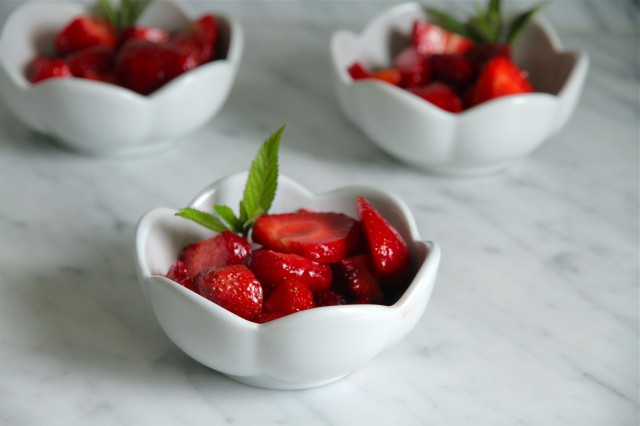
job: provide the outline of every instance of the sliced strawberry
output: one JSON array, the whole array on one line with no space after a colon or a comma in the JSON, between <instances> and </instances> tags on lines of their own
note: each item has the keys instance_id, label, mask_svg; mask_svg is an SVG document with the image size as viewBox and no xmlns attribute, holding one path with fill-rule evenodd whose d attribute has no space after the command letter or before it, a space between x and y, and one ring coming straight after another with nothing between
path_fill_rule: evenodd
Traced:
<instances>
[{"instance_id":1,"label":"sliced strawberry","mask_svg":"<svg viewBox=\"0 0 640 426\"><path fill-rule=\"evenodd\" d=\"M202 16L183 31L176 35L173 40L173 44L177 45L193 53L198 60L198 64L202 64L213 60L216 52L216 45L218 37L218 23L215 16L208 14Z\"/></svg>"},{"instance_id":2,"label":"sliced strawberry","mask_svg":"<svg viewBox=\"0 0 640 426\"><path fill-rule=\"evenodd\" d=\"M371 78L371 74L358 62L354 62L347 70L349 74L353 80L357 80Z\"/></svg>"},{"instance_id":3,"label":"sliced strawberry","mask_svg":"<svg viewBox=\"0 0 640 426\"><path fill-rule=\"evenodd\" d=\"M434 82L422 87L408 89L410 92L435 105L447 111L454 113L462 111L463 107L462 100L451 87L441 82Z\"/></svg>"},{"instance_id":4,"label":"sliced strawberry","mask_svg":"<svg viewBox=\"0 0 640 426\"><path fill-rule=\"evenodd\" d=\"M191 290L197 293L198 289L191 278L184 263L178 260L173 264L170 267L166 275L166 277Z\"/></svg>"},{"instance_id":5,"label":"sliced strawberry","mask_svg":"<svg viewBox=\"0 0 640 426\"><path fill-rule=\"evenodd\" d=\"M322 263L332 263L359 252L362 246L362 236L359 224L355 219L341 213L329 212L305 212L301 213L292 213L263 215L254 224L252 236L254 242L272 250L297 254L311 260Z\"/></svg>"},{"instance_id":6,"label":"sliced strawberry","mask_svg":"<svg viewBox=\"0 0 640 426\"><path fill-rule=\"evenodd\" d=\"M266 311L268 312L263 312L253 319L252 321L259 324L263 324L277 319L281 318L286 315L285 313L276 311Z\"/></svg>"},{"instance_id":7,"label":"sliced strawberry","mask_svg":"<svg viewBox=\"0 0 640 426\"><path fill-rule=\"evenodd\" d=\"M266 300L263 307L267 311L274 311L286 314L285 315L304 310L316 307L312 293L310 289L296 279L288 279L277 286Z\"/></svg>"},{"instance_id":8,"label":"sliced strawberry","mask_svg":"<svg viewBox=\"0 0 640 426\"><path fill-rule=\"evenodd\" d=\"M383 70L375 72L370 77L377 80L383 81L396 86L400 86L403 80L403 76L399 69L390 68L390 69Z\"/></svg>"},{"instance_id":9,"label":"sliced strawberry","mask_svg":"<svg viewBox=\"0 0 640 426\"><path fill-rule=\"evenodd\" d=\"M512 60L511 45L506 43L485 43L479 45L472 51L468 55L475 66L478 69L483 66L490 60L497 57L504 57Z\"/></svg>"},{"instance_id":10,"label":"sliced strawberry","mask_svg":"<svg viewBox=\"0 0 640 426\"><path fill-rule=\"evenodd\" d=\"M121 84L125 87L144 95L149 94L156 90L174 78L198 66L197 58L192 54L170 43L158 43L143 39L133 39L125 43L120 50L116 62L116 74Z\"/></svg>"},{"instance_id":11,"label":"sliced strawberry","mask_svg":"<svg viewBox=\"0 0 640 426\"><path fill-rule=\"evenodd\" d=\"M412 30L412 40L413 46L417 49L420 54L425 55L448 53L465 54L471 51L475 45L473 41L461 35L450 32L438 25L422 21L415 21Z\"/></svg>"},{"instance_id":12,"label":"sliced strawberry","mask_svg":"<svg viewBox=\"0 0 640 426\"><path fill-rule=\"evenodd\" d=\"M50 58L43 56L38 56L29 64L28 77L31 83L36 83L53 78L65 78L72 77L71 71L67 63L62 59Z\"/></svg>"},{"instance_id":13,"label":"sliced strawberry","mask_svg":"<svg viewBox=\"0 0 640 426\"><path fill-rule=\"evenodd\" d=\"M250 255L251 251L250 243L246 239L231 232L226 231L208 239L199 241L189 245L184 248L180 256L180 260L184 263L188 272L191 277L195 277L198 273L205 269L216 267L242 263L245 258Z\"/></svg>"},{"instance_id":14,"label":"sliced strawberry","mask_svg":"<svg viewBox=\"0 0 640 426\"><path fill-rule=\"evenodd\" d=\"M267 297L277 285L290 278L297 278L299 282L303 283L314 293L320 292L328 289L331 285L333 274L331 267L329 265L318 263L298 255L277 252L270 250L257 250L247 260L247 265L262 284Z\"/></svg>"},{"instance_id":15,"label":"sliced strawberry","mask_svg":"<svg viewBox=\"0 0 640 426\"><path fill-rule=\"evenodd\" d=\"M129 40L136 39L144 39L155 42L168 42L170 38L170 34L166 31L162 29L154 27L142 26L131 26L124 29L120 34L120 44L123 44Z\"/></svg>"},{"instance_id":16,"label":"sliced strawberry","mask_svg":"<svg viewBox=\"0 0 640 426\"><path fill-rule=\"evenodd\" d=\"M466 55L474 49L476 45L473 40L467 38L461 35L449 32L444 52L443 53Z\"/></svg>"},{"instance_id":17,"label":"sliced strawberry","mask_svg":"<svg viewBox=\"0 0 640 426\"><path fill-rule=\"evenodd\" d=\"M407 244L397 230L377 211L375 207L362 197L357 197L357 208L369 247L374 271L380 277L389 281L390 285L397 285L401 284L401 280L408 274L410 267L410 256Z\"/></svg>"},{"instance_id":18,"label":"sliced strawberry","mask_svg":"<svg viewBox=\"0 0 640 426\"><path fill-rule=\"evenodd\" d=\"M261 285L250 270L244 265L230 265L221 267L208 269L204 270L194 277L194 281L201 295L231 312L250 321L262 312L263 295Z\"/></svg>"},{"instance_id":19,"label":"sliced strawberry","mask_svg":"<svg viewBox=\"0 0 640 426\"><path fill-rule=\"evenodd\" d=\"M66 60L73 75L77 77L105 81L113 81L112 75L115 61L115 50L109 46L97 45L73 53L67 56Z\"/></svg>"},{"instance_id":20,"label":"sliced strawberry","mask_svg":"<svg viewBox=\"0 0 640 426\"><path fill-rule=\"evenodd\" d=\"M433 79L451 85L458 87L462 87L470 83L474 76L474 68L471 62L466 55L458 54L436 54L429 57L429 61Z\"/></svg>"},{"instance_id":21,"label":"sliced strawberry","mask_svg":"<svg viewBox=\"0 0 640 426\"><path fill-rule=\"evenodd\" d=\"M101 45L113 48L117 47L117 36L115 31L107 21L97 18L85 16L79 16L74 19L65 26L55 37L55 45L56 49L60 55L64 56L72 53L92 46Z\"/></svg>"},{"instance_id":22,"label":"sliced strawberry","mask_svg":"<svg viewBox=\"0 0 640 426\"><path fill-rule=\"evenodd\" d=\"M351 295L356 303L361 304L378 304L383 302L384 297L380 283L374 272L373 265L369 254L362 254L350 258L344 259L336 264L336 269L337 279L341 280L342 284Z\"/></svg>"},{"instance_id":23,"label":"sliced strawberry","mask_svg":"<svg viewBox=\"0 0 640 426\"><path fill-rule=\"evenodd\" d=\"M508 58L502 57L496 57L488 62L484 67L472 89L470 96L472 105L477 105L492 99L504 96L525 93L533 92L533 88L528 79L527 74Z\"/></svg>"},{"instance_id":24,"label":"sliced strawberry","mask_svg":"<svg viewBox=\"0 0 640 426\"><path fill-rule=\"evenodd\" d=\"M406 88L422 86L430 80L431 76L429 64L426 57L418 52L418 50L412 46L404 49L394 58L393 65L395 68L399 70L402 76L402 86Z\"/></svg>"},{"instance_id":25,"label":"sliced strawberry","mask_svg":"<svg viewBox=\"0 0 640 426\"><path fill-rule=\"evenodd\" d=\"M343 305L347 304L347 299L345 295L337 291L331 289L315 294L314 298L315 302L318 307L323 306L332 306Z\"/></svg>"}]
</instances>

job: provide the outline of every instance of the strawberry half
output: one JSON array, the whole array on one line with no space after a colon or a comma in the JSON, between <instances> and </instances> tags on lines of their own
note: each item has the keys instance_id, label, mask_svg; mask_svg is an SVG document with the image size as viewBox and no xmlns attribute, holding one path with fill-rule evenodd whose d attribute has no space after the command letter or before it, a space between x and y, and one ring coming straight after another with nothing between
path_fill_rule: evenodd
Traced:
<instances>
[{"instance_id":1,"label":"strawberry half","mask_svg":"<svg viewBox=\"0 0 640 426\"><path fill-rule=\"evenodd\" d=\"M458 54L436 54L429 57L429 61L433 79L457 87L463 87L470 83L474 76L474 68L471 62L466 55Z\"/></svg>"},{"instance_id":2,"label":"strawberry half","mask_svg":"<svg viewBox=\"0 0 640 426\"><path fill-rule=\"evenodd\" d=\"M345 295L337 291L329 289L325 291L318 293L314 295L314 301L318 307L327 306L332 306L343 305L347 304L347 299Z\"/></svg>"},{"instance_id":3,"label":"strawberry half","mask_svg":"<svg viewBox=\"0 0 640 426\"><path fill-rule=\"evenodd\" d=\"M412 43L419 53L426 56L445 53L465 54L469 52L474 48L475 44L472 40L457 34L450 32L438 25L418 20L414 22L412 29Z\"/></svg>"},{"instance_id":4,"label":"strawberry half","mask_svg":"<svg viewBox=\"0 0 640 426\"><path fill-rule=\"evenodd\" d=\"M471 90L470 99L472 105L477 105L486 101L500 97L510 95L533 92L533 88L528 79L527 74L508 58L499 56L491 60L485 65L478 78Z\"/></svg>"},{"instance_id":5,"label":"strawberry half","mask_svg":"<svg viewBox=\"0 0 640 426\"><path fill-rule=\"evenodd\" d=\"M255 222L252 235L253 241L275 251L297 254L311 260L321 263L333 263L359 252L362 245L362 233L358 222L354 219L341 213L329 212L304 212L300 213L291 213L263 215Z\"/></svg>"},{"instance_id":6,"label":"strawberry half","mask_svg":"<svg viewBox=\"0 0 640 426\"><path fill-rule=\"evenodd\" d=\"M199 65L213 60L216 52L216 47L218 36L218 23L214 15L208 14L201 17L180 33L172 40L173 44L181 47L192 53L196 58Z\"/></svg>"},{"instance_id":7,"label":"strawberry half","mask_svg":"<svg viewBox=\"0 0 640 426\"><path fill-rule=\"evenodd\" d=\"M250 270L244 265L231 265L204 270L195 277L194 281L201 295L233 313L245 319L250 320L258 316L262 311L263 295L261 285Z\"/></svg>"},{"instance_id":8,"label":"strawberry half","mask_svg":"<svg viewBox=\"0 0 640 426\"><path fill-rule=\"evenodd\" d=\"M79 16L74 19L65 26L56 36L54 41L56 49L60 55L64 56L83 49L94 46L99 45L115 48L118 42L116 32L110 24L103 19L85 16Z\"/></svg>"},{"instance_id":9,"label":"strawberry half","mask_svg":"<svg viewBox=\"0 0 640 426\"><path fill-rule=\"evenodd\" d=\"M69 55L66 60L73 75L77 77L108 82L114 82L113 74L112 76L115 60L115 50L110 47L102 45L98 45L83 49Z\"/></svg>"},{"instance_id":10,"label":"strawberry half","mask_svg":"<svg viewBox=\"0 0 640 426\"><path fill-rule=\"evenodd\" d=\"M162 29L154 27L142 26L131 26L124 29L120 34L120 43L121 45L130 40L135 39L143 39L155 42L168 42L170 38L170 34L166 31Z\"/></svg>"},{"instance_id":11,"label":"strawberry half","mask_svg":"<svg viewBox=\"0 0 640 426\"><path fill-rule=\"evenodd\" d=\"M65 78L72 77L73 75L67 63L62 59L50 58L43 56L38 56L29 64L28 76L30 83L36 83L53 78Z\"/></svg>"},{"instance_id":12,"label":"strawberry half","mask_svg":"<svg viewBox=\"0 0 640 426\"><path fill-rule=\"evenodd\" d=\"M285 281L276 286L272 293L266 300L263 307L267 311L274 311L287 315L296 312L316 307L312 291L297 279L293 278Z\"/></svg>"},{"instance_id":13,"label":"strawberry half","mask_svg":"<svg viewBox=\"0 0 640 426\"><path fill-rule=\"evenodd\" d=\"M445 84L440 82L434 82L425 86L407 89L412 93L433 104L449 112L456 113L463 110L463 105L461 99L452 88Z\"/></svg>"},{"instance_id":14,"label":"strawberry half","mask_svg":"<svg viewBox=\"0 0 640 426\"><path fill-rule=\"evenodd\" d=\"M366 238L369 246L373 268L377 276L384 279L389 282L389 286L400 285L402 278L405 278L409 271L410 267L410 256L407 244L397 230L363 197L357 197L357 207Z\"/></svg>"},{"instance_id":15,"label":"strawberry half","mask_svg":"<svg viewBox=\"0 0 640 426\"><path fill-rule=\"evenodd\" d=\"M180 259L184 264L190 276L194 277L203 270L210 268L242 263L245 258L251 254L251 247L249 243L246 239L231 232L225 231L211 238L193 243L185 247L180 255Z\"/></svg>"},{"instance_id":16,"label":"strawberry half","mask_svg":"<svg viewBox=\"0 0 640 426\"><path fill-rule=\"evenodd\" d=\"M191 290L197 293L198 289L191 278L184 263L178 260L173 264L170 267L166 275L166 277Z\"/></svg>"},{"instance_id":17,"label":"strawberry half","mask_svg":"<svg viewBox=\"0 0 640 426\"><path fill-rule=\"evenodd\" d=\"M380 283L375 274L371 258L368 254L362 254L350 258L344 259L336 264L336 270L337 278L342 284L346 290L353 298L356 304L378 304L383 302L384 297Z\"/></svg>"},{"instance_id":18,"label":"strawberry half","mask_svg":"<svg viewBox=\"0 0 640 426\"><path fill-rule=\"evenodd\" d=\"M290 278L297 278L299 282L305 285L314 293L327 290L331 285L333 274L331 267L325 264L318 263L298 255L294 254L281 253L270 250L257 250L247 260L247 265L262 284L265 291L265 296L268 296L276 286Z\"/></svg>"},{"instance_id":19,"label":"strawberry half","mask_svg":"<svg viewBox=\"0 0 640 426\"><path fill-rule=\"evenodd\" d=\"M399 70L402 76L402 86L408 88L421 86L427 83L431 77L430 67L427 59L424 55L420 54L416 48L411 46L404 49L394 58L393 65L395 68Z\"/></svg>"}]
</instances>

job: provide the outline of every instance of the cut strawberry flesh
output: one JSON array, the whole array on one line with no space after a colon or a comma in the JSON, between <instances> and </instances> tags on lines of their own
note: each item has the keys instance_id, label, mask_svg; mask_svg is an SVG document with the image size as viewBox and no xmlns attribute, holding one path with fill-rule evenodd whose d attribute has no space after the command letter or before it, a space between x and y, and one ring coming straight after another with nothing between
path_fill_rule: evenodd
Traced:
<instances>
[{"instance_id":1,"label":"cut strawberry flesh","mask_svg":"<svg viewBox=\"0 0 640 426\"><path fill-rule=\"evenodd\" d=\"M294 213L263 215L255 222L252 235L253 241L272 250L288 253L293 253L320 263L333 263L359 252L362 246L362 236L359 224L355 219L341 213L325 212L305 212L301 213Z\"/></svg>"},{"instance_id":2,"label":"cut strawberry flesh","mask_svg":"<svg viewBox=\"0 0 640 426\"><path fill-rule=\"evenodd\" d=\"M289 279L276 286L272 293L263 304L266 311L274 311L287 315L296 312L309 309L316 307L312 291L297 279Z\"/></svg>"},{"instance_id":3,"label":"cut strawberry flesh","mask_svg":"<svg viewBox=\"0 0 640 426\"><path fill-rule=\"evenodd\" d=\"M402 76L402 86L406 88L422 86L430 80L430 71L429 64L425 56L419 53L415 47L411 46L404 49L394 58L393 64L394 68L398 69Z\"/></svg>"},{"instance_id":4,"label":"cut strawberry flesh","mask_svg":"<svg viewBox=\"0 0 640 426\"><path fill-rule=\"evenodd\" d=\"M194 277L203 270L211 268L242 263L245 258L251 253L251 247L248 241L242 237L227 231L225 231L211 238L194 243L185 247L180 255L180 259L184 264L190 276Z\"/></svg>"}]
</instances>

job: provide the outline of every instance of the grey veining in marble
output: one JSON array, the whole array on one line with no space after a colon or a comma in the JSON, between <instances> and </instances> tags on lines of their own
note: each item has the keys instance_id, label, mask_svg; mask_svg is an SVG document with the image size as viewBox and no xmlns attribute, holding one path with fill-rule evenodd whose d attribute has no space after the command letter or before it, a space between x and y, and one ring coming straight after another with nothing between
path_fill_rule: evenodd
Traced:
<instances>
[{"instance_id":1,"label":"grey veining in marble","mask_svg":"<svg viewBox=\"0 0 640 426\"><path fill-rule=\"evenodd\" d=\"M193 2L194 8L218 7L237 10L246 29L246 50L238 79L227 104L214 120L170 151L152 156L122 160L92 158L66 151L17 123L0 102L0 425L226 425L638 425L639 416L639 128L640 124L638 34L631 24L638 12L637 2L565 2L549 7L565 47L588 50L592 65L581 103L567 127L525 161L504 173L475 179L454 179L428 175L405 167L379 151L340 114L329 83L328 39L343 24L355 29L386 3L314 2L306 6L291 2ZM182 207L204 186L221 175L245 169L259 142L283 123L288 123L281 155L281 171L315 192L353 183L376 185L398 194L414 212L423 237L440 242L444 256L435 291L423 319L407 338L343 381L308 391L277 392L251 388L231 381L193 361L177 349L162 332L136 283L132 253L133 230L140 215L155 206ZM17 3L2 1L0 16Z\"/></svg>"}]
</instances>

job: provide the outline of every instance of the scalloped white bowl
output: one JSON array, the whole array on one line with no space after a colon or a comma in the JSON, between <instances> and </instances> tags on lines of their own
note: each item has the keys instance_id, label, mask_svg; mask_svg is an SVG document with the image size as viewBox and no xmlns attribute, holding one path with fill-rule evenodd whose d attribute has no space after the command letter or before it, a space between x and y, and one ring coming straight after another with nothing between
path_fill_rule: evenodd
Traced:
<instances>
[{"instance_id":1,"label":"scalloped white bowl","mask_svg":"<svg viewBox=\"0 0 640 426\"><path fill-rule=\"evenodd\" d=\"M416 274L412 282L401 298L392 306L370 305L348 305L316 308L300 312L260 325L241 318L163 276L186 244L211 236L212 232L192 222L175 216L176 210L165 208L154 209L141 218L136 230L135 249L138 277L144 293L162 328L173 342L195 360L238 381L255 386L276 389L300 389L322 385L339 379L362 367L384 349L402 339L416 324L424 312L432 291L440 260L440 249L436 243L421 241L413 218L405 204L395 197L373 188L363 187L346 187L322 194L314 195L286 177L280 177L278 189L271 212L290 212L303 207L319 211L337 211L356 217L355 195L364 195L394 225L408 242ZM210 211L213 204L237 205L246 180L247 173L239 173L222 179L205 188L191 203L192 207Z\"/></svg>"},{"instance_id":2,"label":"scalloped white bowl","mask_svg":"<svg viewBox=\"0 0 640 426\"><path fill-rule=\"evenodd\" d=\"M26 125L36 131L50 136L68 148L95 155L122 156L156 151L173 145L183 136L201 127L215 115L222 106L230 91L240 62L243 46L243 33L239 22L233 18L216 14L219 20L222 40L219 47L225 57L203 65L178 77L147 97L115 85L76 78L52 79L33 85L26 79L25 72L28 64L38 52L51 51L55 33L78 14L87 12L86 8L74 3L47 3L39 2L22 5L9 16L0 35L0 94L12 112ZM185 26L198 16L189 14L178 2L163 1L152 3L140 20L141 25L156 25L168 30L176 30Z\"/></svg>"},{"instance_id":3,"label":"scalloped white bowl","mask_svg":"<svg viewBox=\"0 0 640 426\"><path fill-rule=\"evenodd\" d=\"M405 3L386 10L373 19L359 35L342 30L335 33L331 41L331 55L334 67L334 85L338 101L346 116L380 148L400 160L418 168L433 172L455 175L474 175L502 170L531 153L564 126L574 111L584 84L588 68L587 53L563 51L556 33L546 21L538 17L529 25L513 48L514 58L529 74L537 93L509 96L490 101L457 114L445 111L398 87L374 80L353 81L346 70L356 59L366 67L388 67L399 48L408 44L412 23L417 19L424 19L423 6L417 3Z\"/></svg>"}]
</instances>

